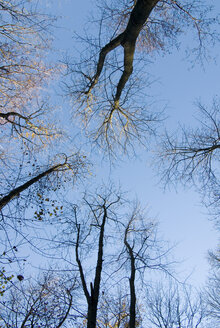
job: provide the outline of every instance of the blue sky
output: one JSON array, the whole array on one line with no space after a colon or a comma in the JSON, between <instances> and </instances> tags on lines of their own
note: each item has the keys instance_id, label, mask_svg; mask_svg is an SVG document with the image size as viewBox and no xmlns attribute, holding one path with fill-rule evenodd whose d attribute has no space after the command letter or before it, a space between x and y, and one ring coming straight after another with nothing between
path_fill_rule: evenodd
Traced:
<instances>
[{"instance_id":1,"label":"blue sky","mask_svg":"<svg viewBox=\"0 0 220 328\"><path fill-rule=\"evenodd\" d=\"M150 154L141 149L137 151L139 155L136 159L126 159L118 166L113 168L102 162L97 168L89 183L92 185L97 181L107 180L111 177L115 183L120 183L123 189L129 191L131 198L138 198L144 206L150 209L149 214L159 220L161 234L171 243L178 243L175 252L178 259L186 259L183 263L179 265L178 270L185 277L192 273L190 280L194 285L198 286L204 282L208 271L207 256L207 250L215 248L217 244L217 233L214 229L212 223L208 221L207 210L200 205L200 196L191 188L184 188L177 186L176 190L172 189L164 191L152 166ZM161 57L157 56L153 63L149 67L149 73L156 82L149 88L149 93L158 101L158 105L165 106L167 119L165 125L167 130L176 129L179 123L184 124L196 125L194 118L196 111L194 102L199 99L205 104L210 105L213 96L219 94L219 86L220 66L212 61L205 63L204 69L198 64L192 69L190 63L184 60L184 52L175 50L170 54ZM64 27L57 30L57 37L54 46L59 49L60 55L66 51L74 48L74 41L71 37L73 32L82 33L90 10L94 9L93 2L87 0L77 1L65 0L56 2L56 8L53 0L46 2L47 10L62 16L57 25ZM215 54L220 53L220 47L216 47ZM219 2L216 6L216 11L220 9Z\"/></svg>"}]
</instances>

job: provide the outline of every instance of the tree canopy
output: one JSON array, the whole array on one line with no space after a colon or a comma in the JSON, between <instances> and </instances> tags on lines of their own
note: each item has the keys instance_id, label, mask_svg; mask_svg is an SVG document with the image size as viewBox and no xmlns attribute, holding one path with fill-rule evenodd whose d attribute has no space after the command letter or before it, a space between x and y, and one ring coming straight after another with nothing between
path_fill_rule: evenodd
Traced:
<instances>
[{"instance_id":1,"label":"tree canopy","mask_svg":"<svg viewBox=\"0 0 220 328\"><path fill-rule=\"evenodd\" d=\"M151 85L149 65L157 65L158 58L181 48L187 49L187 56L193 63L206 64L212 55L212 50L219 40L219 18L211 1L141 0L98 0L92 18L87 20L88 28L66 41L67 33L61 37L69 44L66 55L62 49L55 49L54 45L59 33L59 16L64 5L61 1L50 14L50 8L54 6L54 0L43 2L32 0L0 0L0 184L0 326L17 328L32 327L130 328L151 326L160 328L185 326L190 328L215 326L219 316L219 299L217 294L219 278L219 250L210 252L210 261L214 269L201 293L189 285L187 278L178 273L178 263L173 254L174 246L163 238L157 221L146 208L146 198L143 205L131 192L126 192L113 181L121 179L113 174L117 166L121 166L123 158L128 163L137 150L145 154L146 150L157 155L153 163L161 178L160 186L183 183L186 188L194 186L202 196L203 203L210 208L219 231L219 153L220 145L219 98L215 95L212 107L206 107L201 101L196 104L199 109L198 125L192 128L182 127L174 134L170 127L165 134L160 125L166 118L166 108L154 109L154 101L149 101L149 89ZM148 191L151 187L151 178L145 178L144 172L139 172L146 181L145 187ZM178 210L175 214L178 222Z\"/></svg>"}]
</instances>

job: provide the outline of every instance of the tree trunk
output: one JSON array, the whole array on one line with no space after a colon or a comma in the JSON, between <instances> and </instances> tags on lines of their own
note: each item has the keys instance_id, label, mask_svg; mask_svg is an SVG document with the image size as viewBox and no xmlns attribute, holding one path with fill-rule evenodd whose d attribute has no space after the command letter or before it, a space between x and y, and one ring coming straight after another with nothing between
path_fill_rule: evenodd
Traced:
<instances>
[{"instance_id":1,"label":"tree trunk","mask_svg":"<svg viewBox=\"0 0 220 328\"><path fill-rule=\"evenodd\" d=\"M135 284L135 260L132 252L132 256L130 257L131 263L131 275L129 280L130 288L130 317L129 328L135 328L136 322L136 301Z\"/></svg>"}]
</instances>

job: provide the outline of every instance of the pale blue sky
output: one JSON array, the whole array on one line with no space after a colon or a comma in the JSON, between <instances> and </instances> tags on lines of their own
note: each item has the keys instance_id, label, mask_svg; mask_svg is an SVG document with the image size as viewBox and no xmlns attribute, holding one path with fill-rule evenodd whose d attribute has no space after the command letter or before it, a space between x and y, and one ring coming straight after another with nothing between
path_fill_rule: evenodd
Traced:
<instances>
[{"instance_id":1,"label":"pale blue sky","mask_svg":"<svg viewBox=\"0 0 220 328\"><path fill-rule=\"evenodd\" d=\"M192 273L191 282L197 286L204 282L208 270L208 266L206 258L208 249L213 248L217 245L217 232L213 229L213 225L208 220L206 209L200 206L200 197L191 189L184 189L177 186L177 192L173 190L164 192L158 183L158 178L150 165L150 156L143 150L139 150L140 156L134 160L126 160L118 167L106 170L106 162L99 165L96 170L96 181L106 180L111 176L116 183L120 182L123 189L129 191L131 197L137 197L143 205L150 209L150 214L159 220L161 234L172 243L179 243L175 252L178 259L185 259L184 263L177 269L183 273L182 277ZM204 71L199 64L190 69L190 64L183 60L184 54L181 50L162 57L158 57L149 68L149 72L156 81L148 92L161 104L166 105L166 114L168 118L165 125L167 129L176 129L178 122L185 124L193 124L193 117L196 112L193 104L195 100L199 99L206 104L211 104L211 98L219 93L219 87L220 65L213 62L206 63ZM76 1L66 0L58 1L48 0L46 9L64 17L58 23L66 29L59 29L55 45L59 50L61 55L66 49L70 50L74 48L74 41L71 37L73 32L82 33L90 9L94 9L91 1L87 0ZM220 52L220 47L215 49L215 54ZM217 7L219 12L220 6L218 2ZM89 182L93 184L95 179ZM53 6L56 1L56 7Z\"/></svg>"}]
</instances>

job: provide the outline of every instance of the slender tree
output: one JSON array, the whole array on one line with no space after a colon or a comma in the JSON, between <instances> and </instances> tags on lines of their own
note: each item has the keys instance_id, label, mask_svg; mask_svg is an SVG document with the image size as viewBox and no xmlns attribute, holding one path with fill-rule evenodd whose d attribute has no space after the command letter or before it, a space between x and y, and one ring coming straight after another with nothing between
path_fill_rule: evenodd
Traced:
<instances>
[{"instance_id":1,"label":"slender tree","mask_svg":"<svg viewBox=\"0 0 220 328\"><path fill-rule=\"evenodd\" d=\"M121 255L122 259L127 252L127 257L125 257L124 261L129 263L129 284L130 298L129 321L129 328L133 328L138 327L139 323L137 319L137 295L136 286L140 287L140 284L145 287L145 275L150 274L151 270L163 271L167 274L171 273L171 266L167 259L168 249L166 251L158 241L156 235L156 226L154 221L147 218L145 213L141 209L139 205L135 205L131 213L128 217L129 218L128 222L125 226L124 233L124 249Z\"/></svg>"},{"instance_id":2,"label":"slender tree","mask_svg":"<svg viewBox=\"0 0 220 328\"><path fill-rule=\"evenodd\" d=\"M97 315L99 298L100 296L101 278L103 267L104 255L104 246L105 230L107 223L110 219L114 206L120 202L120 197L116 196L115 200L111 192L104 196L100 194L97 195L100 200L97 202L93 197L92 201L85 198L86 203L89 208L91 212L92 218L92 223L90 223L90 228L92 224L99 232L97 238L98 243L97 248L97 258L95 268L95 273L94 277L93 282L90 282L90 291L87 285L84 271L79 252L80 246L82 247L82 242L83 238L81 234L81 226L78 222L77 213L76 208L74 212L77 232L75 251L76 260L78 267L83 290L84 294L86 298L88 308L87 313L87 328L95 328L97 324ZM90 231L86 234L88 235L91 233ZM84 236L84 242L86 240Z\"/></svg>"}]
</instances>

